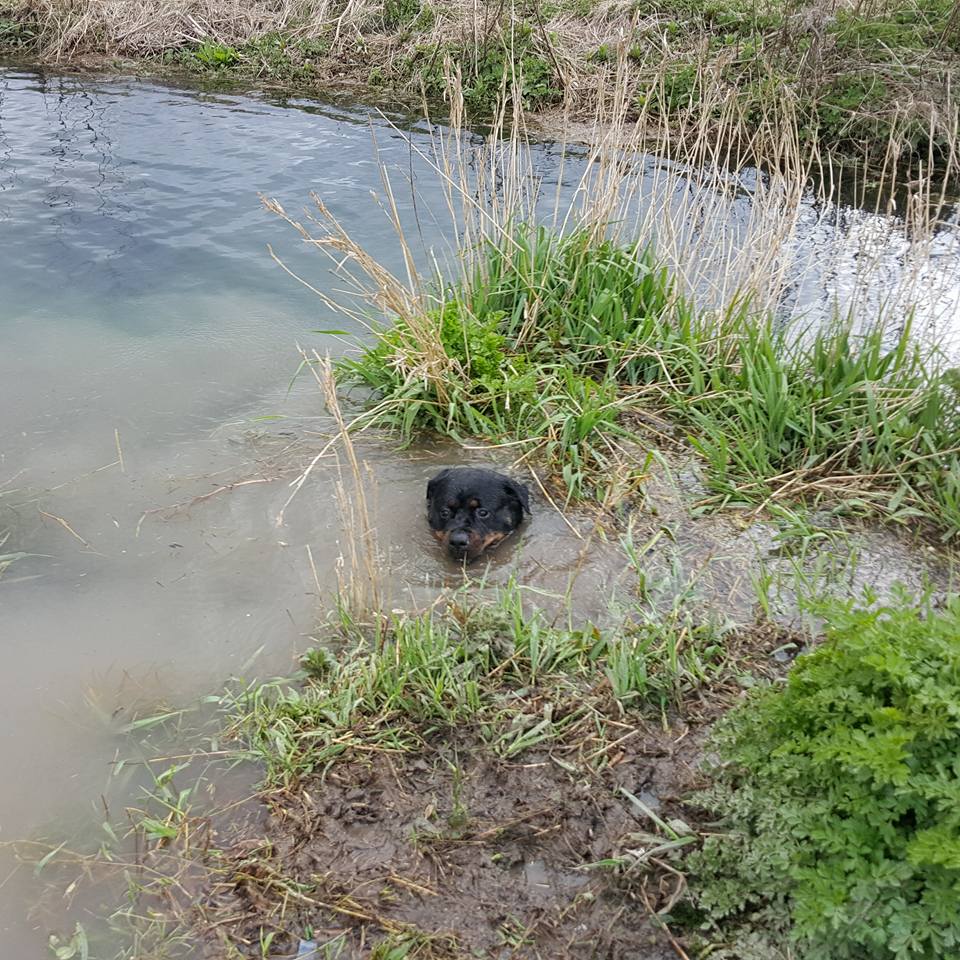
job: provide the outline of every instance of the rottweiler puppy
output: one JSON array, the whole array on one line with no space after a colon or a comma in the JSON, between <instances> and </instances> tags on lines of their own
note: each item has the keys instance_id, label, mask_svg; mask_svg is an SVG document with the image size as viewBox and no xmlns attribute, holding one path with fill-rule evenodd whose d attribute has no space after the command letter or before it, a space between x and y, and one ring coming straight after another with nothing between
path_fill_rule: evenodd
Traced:
<instances>
[{"instance_id":1,"label":"rottweiler puppy","mask_svg":"<svg viewBox=\"0 0 960 960\"><path fill-rule=\"evenodd\" d=\"M429 481L427 488L428 521L434 536L456 560L469 562L478 558L485 550L498 543L518 528L530 512L529 493L525 485L493 471L473 468L450 468L440 472Z\"/></svg>"}]
</instances>

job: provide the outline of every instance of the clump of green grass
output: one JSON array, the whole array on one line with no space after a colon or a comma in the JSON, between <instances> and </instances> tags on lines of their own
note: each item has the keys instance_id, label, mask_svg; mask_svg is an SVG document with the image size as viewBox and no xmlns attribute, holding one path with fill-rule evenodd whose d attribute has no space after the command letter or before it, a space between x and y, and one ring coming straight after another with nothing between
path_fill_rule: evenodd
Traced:
<instances>
[{"instance_id":1,"label":"clump of green grass","mask_svg":"<svg viewBox=\"0 0 960 960\"><path fill-rule=\"evenodd\" d=\"M0 50L6 49L17 51L33 46L36 41L39 30L36 24L27 19L22 19L7 15L7 11L0 7Z\"/></svg>"},{"instance_id":2,"label":"clump of green grass","mask_svg":"<svg viewBox=\"0 0 960 960\"><path fill-rule=\"evenodd\" d=\"M923 519L951 538L960 528L960 481L957 474L960 427L956 413L956 391L950 374L940 374L912 338L909 325L892 337L879 325L854 335L846 324L828 324L803 338L770 320L739 311L726 318L718 352L691 349L670 372L668 383L654 382L655 389L690 427L692 443L709 464L708 481L723 504L743 504L801 497L834 500L851 508L906 522ZM695 324L689 328L702 346L707 331Z\"/></svg>"},{"instance_id":3,"label":"clump of green grass","mask_svg":"<svg viewBox=\"0 0 960 960\"><path fill-rule=\"evenodd\" d=\"M595 754L601 755L608 711L650 709L663 712L726 668L720 628L705 626L692 630L686 622L644 620L609 635L592 629L553 628L541 613L525 613L519 590L510 587L491 602L450 608L414 617L398 616L374 645L351 634L350 648L338 659L308 655L307 672L300 682L274 681L231 692L222 702L232 717L232 731L266 767L269 782L290 784L360 750L417 750L432 736L451 732L477 737L499 756L514 757L538 745L560 747L575 759L588 739Z\"/></svg>"},{"instance_id":4,"label":"clump of green grass","mask_svg":"<svg viewBox=\"0 0 960 960\"><path fill-rule=\"evenodd\" d=\"M636 366L628 353L666 304L670 291L666 273L655 269L650 255L638 247L624 248L584 230L564 235L521 224L505 235L502 244L487 243L470 282L447 289L443 305L421 317L377 330L377 343L356 358L340 362L339 377L373 388L378 400L364 421L397 430L406 441L424 428L456 437L477 436L496 442L521 442L542 456L563 479L571 496L602 493L623 463L617 452L617 441L630 435L620 422L619 380L635 378Z\"/></svg>"},{"instance_id":5,"label":"clump of green grass","mask_svg":"<svg viewBox=\"0 0 960 960\"><path fill-rule=\"evenodd\" d=\"M343 360L337 369L342 378L366 384L391 402L381 405L380 422L397 428L406 441L419 429L429 429L456 435L485 434L492 437L509 435L511 423L539 395L536 373L523 356L509 349L507 339L500 330L502 312L478 316L456 300L450 300L438 309L428 312L417 328L401 319L391 327L378 330L378 343L358 360ZM436 336L444 357L443 366L428 368L422 348L423 329Z\"/></svg>"},{"instance_id":6,"label":"clump of green grass","mask_svg":"<svg viewBox=\"0 0 960 960\"><path fill-rule=\"evenodd\" d=\"M420 89L430 101L440 102L448 98L455 86L467 113L473 118L494 116L505 100L515 100L525 110L536 110L562 102L563 90L554 62L538 48L532 28L527 23L511 21L510 33L493 32L478 41L439 41L416 45L413 51L397 62L393 73L405 84ZM450 82L453 73L458 77L456 83Z\"/></svg>"},{"instance_id":7,"label":"clump of green grass","mask_svg":"<svg viewBox=\"0 0 960 960\"><path fill-rule=\"evenodd\" d=\"M199 45L193 53L193 56L200 65L209 69L218 70L226 68L238 61L239 57L238 51L232 46L208 42L204 42Z\"/></svg>"},{"instance_id":8,"label":"clump of green grass","mask_svg":"<svg viewBox=\"0 0 960 960\"><path fill-rule=\"evenodd\" d=\"M960 423L954 374L941 375L912 339L909 324L892 336L879 323L856 334L840 322L801 332L735 301L721 314L699 313L688 299L675 294L672 280L647 247L616 242L585 228L564 234L523 224L507 229L498 242L488 242L464 281L445 290L443 307L378 330L375 344L339 366L339 377L372 387L376 399L362 422L395 429L407 441L419 430L514 444L541 458L565 484L569 497L597 496L609 503L611 489L624 490L623 476L640 477L644 467L631 422L645 412L665 413L681 425L708 466L707 480L717 505L763 504L782 499L829 500L903 522L923 520L951 538L960 528Z\"/></svg>"},{"instance_id":9,"label":"clump of green grass","mask_svg":"<svg viewBox=\"0 0 960 960\"><path fill-rule=\"evenodd\" d=\"M955 955L960 947L960 921L956 910L960 889L960 798L957 793L960 734L956 719L960 693L960 600L953 598L942 608L901 595L892 605L880 608L835 602L818 611L829 623L826 642L797 662L784 686L761 689L723 722L715 743L724 761L715 786L696 799L723 820L686 864L693 877L693 900L707 922L725 921L725 939L737 921L782 933L789 917L799 956L806 960L926 960Z\"/></svg>"},{"instance_id":10,"label":"clump of green grass","mask_svg":"<svg viewBox=\"0 0 960 960\"><path fill-rule=\"evenodd\" d=\"M329 42L289 36L279 32L269 32L235 46L206 41L193 48L168 51L163 55L166 62L180 64L193 71L222 76L253 78L268 77L275 80L304 82L315 79L316 65L329 50Z\"/></svg>"},{"instance_id":11,"label":"clump of green grass","mask_svg":"<svg viewBox=\"0 0 960 960\"><path fill-rule=\"evenodd\" d=\"M653 251L638 244L625 245L607 239L591 228L563 234L548 228L520 224L506 231L497 243L488 243L463 293L471 314L478 317L500 317L500 327L514 351L522 351L534 359L542 357L560 362L581 374L633 379L633 368L622 364L634 344L644 338L644 329L663 315L671 296L671 281L666 271L656 267Z\"/></svg>"}]
</instances>

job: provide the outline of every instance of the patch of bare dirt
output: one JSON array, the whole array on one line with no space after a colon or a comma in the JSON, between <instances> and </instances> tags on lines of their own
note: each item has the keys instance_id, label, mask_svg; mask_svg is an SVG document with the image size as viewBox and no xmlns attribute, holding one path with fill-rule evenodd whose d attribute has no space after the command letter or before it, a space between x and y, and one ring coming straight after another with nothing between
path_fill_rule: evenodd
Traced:
<instances>
[{"instance_id":1,"label":"patch of bare dirt","mask_svg":"<svg viewBox=\"0 0 960 960\"><path fill-rule=\"evenodd\" d=\"M207 933L203 957L222 957L225 939L247 956L259 956L261 930L276 931L275 948L294 954L305 929L320 943L344 936L344 957L369 958L383 941L419 940L417 957L590 958L660 960L677 957L677 948L650 912L675 889L646 889L624 882L619 870L602 862L617 859L653 826L622 790L663 811L698 784L693 764L699 739L678 731L649 730L630 737L607 770L587 777L565 770L546 754L516 762L491 759L477 743L443 744L428 758L376 756L367 761L344 762L291 794L274 795L261 842L246 840L226 852L215 882L191 908L196 929Z\"/></svg>"}]
</instances>

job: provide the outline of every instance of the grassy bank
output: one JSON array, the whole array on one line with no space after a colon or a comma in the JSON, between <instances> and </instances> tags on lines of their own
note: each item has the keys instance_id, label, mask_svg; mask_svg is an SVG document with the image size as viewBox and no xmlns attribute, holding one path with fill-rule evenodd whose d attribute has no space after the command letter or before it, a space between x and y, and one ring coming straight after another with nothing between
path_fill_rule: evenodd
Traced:
<instances>
[{"instance_id":1,"label":"grassy bank","mask_svg":"<svg viewBox=\"0 0 960 960\"><path fill-rule=\"evenodd\" d=\"M152 0L146 4L127 0L4 0L0 5L0 50L69 64L89 55L180 67L199 75L363 88L418 103L422 97L439 104L448 96L452 75L461 85L468 112L476 119L491 115L504 92L513 92L526 109L593 117L615 87L621 87L635 116L665 118L678 129L693 116L717 121L732 98L742 118L744 140L769 124L771 115L782 114L796 123L796 134L810 149L882 165L893 157L922 159L926 166L952 151L957 135L957 110L950 91L950 76L960 53L960 23L952 0L919 0L840 4L690 0L649 0L622 4L587 0L480 6L437 0L351 0L341 3L313 0L278 6L253 0L243 5Z\"/></svg>"},{"instance_id":2,"label":"grassy bank","mask_svg":"<svg viewBox=\"0 0 960 960\"><path fill-rule=\"evenodd\" d=\"M140 853L131 877L130 904L113 914L112 925L133 938L131 957L283 957L304 949L328 958L593 957L599 949L667 960L672 936L650 908L681 898L683 885L658 886L663 855L699 842L682 817L680 796L702 782L693 771L703 725L736 700L746 683L783 671L773 653L795 650L799 636L767 627L736 632L686 617L655 618L639 609L615 632L557 626L525 606L520 589L512 587L481 603L471 587L421 615L394 614L375 635L345 624L304 655L296 677L233 686L217 700L222 716L213 739L228 764L253 759L266 776L261 794L227 816L208 810L189 764L165 768L148 805L130 813ZM649 844L649 871L631 863L640 844Z\"/></svg>"}]
</instances>

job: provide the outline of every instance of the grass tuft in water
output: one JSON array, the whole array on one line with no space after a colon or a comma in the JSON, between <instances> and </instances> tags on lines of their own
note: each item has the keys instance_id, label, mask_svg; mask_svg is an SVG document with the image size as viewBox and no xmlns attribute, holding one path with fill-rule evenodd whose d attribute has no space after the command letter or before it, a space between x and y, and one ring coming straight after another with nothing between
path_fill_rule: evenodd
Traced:
<instances>
[{"instance_id":1,"label":"grass tuft in water","mask_svg":"<svg viewBox=\"0 0 960 960\"><path fill-rule=\"evenodd\" d=\"M570 496L603 495L603 477L610 478L623 461L618 455L617 440L631 435L622 425L618 381L635 377L637 367L628 357L629 350L664 310L671 291L665 271L655 269L649 252L597 240L586 230L564 235L522 224L506 234L502 244L487 243L470 282L448 289L443 305L412 322L406 319L378 332L378 343L355 360L344 360L339 367L340 377L372 387L379 399L366 422L395 429L406 441L425 429L462 439L470 435L496 442L520 441L562 475ZM627 472L639 476L640 463ZM443 360L437 362L437 344Z\"/></svg>"},{"instance_id":2,"label":"grass tuft in water","mask_svg":"<svg viewBox=\"0 0 960 960\"><path fill-rule=\"evenodd\" d=\"M688 298L677 295L668 270L658 266L651 248L614 242L586 228L564 234L520 223L484 247L467 279L446 287L441 307L376 330L376 344L339 365L339 377L371 387L376 398L361 423L392 429L407 441L422 430L512 445L543 460L572 498L595 496L608 503L643 477L645 452L636 424L648 413L669 416L706 461L713 505L754 505L803 498L839 502L847 509L906 522L924 521L951 538L960 527L960 424L954 371L938 372L936 357L924 358L908 324L893 336L879 323L856 332L840 321L807 332L753 311L747 301L734 300L724 312L698 312Z\"/></svg>"}]
</instances>

